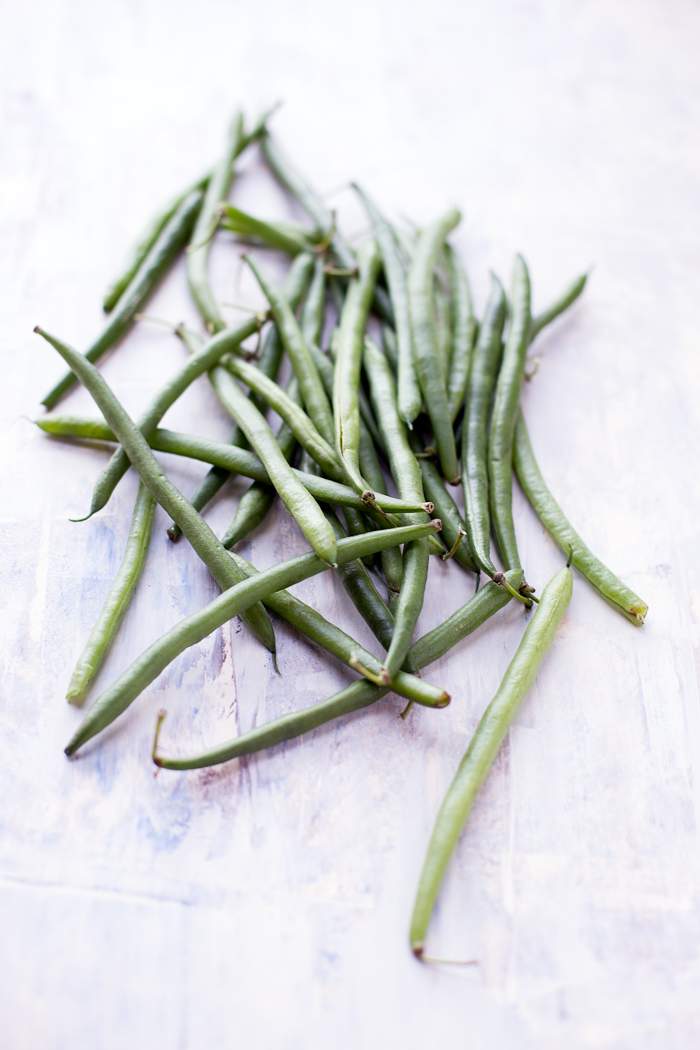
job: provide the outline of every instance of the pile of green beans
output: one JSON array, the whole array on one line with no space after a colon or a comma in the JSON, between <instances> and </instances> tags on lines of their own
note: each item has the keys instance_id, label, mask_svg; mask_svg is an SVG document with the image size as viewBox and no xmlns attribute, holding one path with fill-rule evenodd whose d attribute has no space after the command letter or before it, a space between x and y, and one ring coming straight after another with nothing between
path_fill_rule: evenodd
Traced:
<instances>
[{"instance_id":1,"label":"pile of green beans","mask_svg":"<svg viewBox=\"0 0 700 1050\"><path fill-rule=\"evenodd\" d=\"M582 274L542 313L532 316L530 273L522 255L515 256L510 292L493 273L488 301L477 320L466 270L450 237L462 218L456 207L411 233L393 224L365 189L351 184L368 218L365 240L353 249L312 184L295 168L268 129L269 111L248 128L240 111L233 119L220 160L158 212L104 296L108 324L83 355L37 326L70 370L41 401L50 410L79 380L91 395L101 415L89 418L51 411L36 421L47 434L111 447L111 457L96 481L87 518L105 508L122 476L133 467L140 484L123 560L70 679L66 696L74 706L82 706L137 588L151 542L156 503L171 517L170 541L183 534L222 590L218 598L171 627L97 696L64 749L70 757L117 719L175 658L238 615L277 662L272 612L357 674L357 680L331 697L189 757L166 757L158 747L165 712L158 713L152 759L161 769L188 770L228 762L279 744L394 693L414 704L434 712L449 705L450 695L418 674L515 599L527 625L494 699L488 704L439 811L418 886L409 940L415 957L426 963L426 933L442 879L475 797L556 633L572 597L572 564L609 604L633 625L642 626L648 606L587 547L546 485L534 456L520 402L531 342L579 298L587 282ZM136 420L130 415L94 364L132 328L142 307L177 258L184 255L191 298L201 318L201 332L172 326L189 353ZM214 236L247 245L245 259L266 304L240 325L227 323L209 273L209 250ZM227 200L240 154L257 143L269 173L309 217L306 223L252 216ZM520 558L513 509L514 475L544 526L568 559L540 594ZM162 428L162 417L198 377L206 377L234 426L228 443ZM325 570L334 572L376 640L376 652L364 646L285 589ZM231 549L259 528L270 529L270 511L278 498L307 541L310 551L260 572ZM426 635L415 640L434 553L473 577L475 596ZM219 539L202 516L218 491L234 476L251 479L228 528ZM155 452L173 454L211 465L189 500L169 479ZM283 286L272 277L264 255L271 250L290 261ZM267 415L272 409L283 422L275 434ZM257 334L258 350L251 353L243 344Z\"/></svg>"}]
</instances>

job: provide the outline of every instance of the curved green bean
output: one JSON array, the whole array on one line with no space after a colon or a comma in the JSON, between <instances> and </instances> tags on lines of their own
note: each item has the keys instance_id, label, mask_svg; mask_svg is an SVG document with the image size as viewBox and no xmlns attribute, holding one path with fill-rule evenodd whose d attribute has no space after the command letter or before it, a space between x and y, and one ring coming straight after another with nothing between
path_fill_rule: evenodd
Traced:
<instances>
[{"instance_id":1,"label":"curved green bean","mask_svg":"<svg viewBox=\"0 0 700 1050\"><path fill-rule=\"evenodd\" d=\"M34 331L43 336L61 355L89 392L102 412L106 421L122 445L141 480L157 501L180 526L191 545L222 589L226 589L239 581L240 575L229 556L207 524L165 474L140 430L126 412L98 370L75 350L37 327ZM274 656L275 650L274 632L269 617L261 606L254 606L242 619Z\"/></svg>"},{"instance_id":2,"label":"curved green bean","mask_svg":"<svg viewBox=\"0 0 700 1050\"><path fill-rule=\"evenodd\" d=\"M64 751L69 756L121 714L148 684L152 682L177 655L198 642L236 615L240 615L264 597L324 571L329 565L315 554L307 554L284 562L232 586L204 608L184 619L148 648L115 683L97 698ZM386 545L407 542L416 535L436 527L433 522L425 526L378 531L362 537L352 537L339 543L337 557L342 560L381 550ZM225 558L239 580L243 572L227 552Z\"/></svg>"},{"instance_id":3,"label":"curved green bean","mask_svg":"<svg viewBox=\"0 0 700 1050\"><path fill-rule=\"evenodd\" d=\"M545 483L534 455L524 419L520 410L516 424L513 459L516 475L524 492L544 526L567 556L571 552L573 563L603 597L636 626L642 626L649 607L595 556L571 525Z\"/></svg>"},{"instance_id":4,"label":"curved green bean","mask_svg":"<svg viewBox=\"0 0 700 1050\"><path fill-rule=\"evenodd\" d=\"M444 873L461 833L477 793L488 773L504 738L522 701L533 683L542 659L553 641L557 627L569 604L572 590L572 575L567 567L555 574L543 591L540 602L494 697L481 719L438 814L420 878L410 929L411 948L418 959L423 958L425 937L434 904Z\"/></svg>"},{"instance_id":5,"label":"curved green bean","mask_svg":"<svg viewBox=\"0 0 700 1050\"><path fill-rule=\"evenodd\" d=\"M422 396L415 368L408 300L408 292L405 268L398 250L393 231L367 194L354 182L353 187L358 194L372 224L374 235L378 244L384 271L389 289L395 320L397 391L398 408L401 418L410 426L421 410Z\"/></svg>"},{"instance_id":6,"label":"curved green bean","mask_svg":"<svg viewBox=\"0 0 700 1050\"><path fill-rule=\"evenodd\" d=\"M443 474L450 483L458 483L459 469L446 390L439 368L437 338L433 309L433 279L438 258L448 234L459 222L461 217L458 209L451 209L445 216L422 231L418 238L415 253L408 280L409 303L416 371L431 422Z\"/></svg>"},{"instance_id":7,"label":"curved green bean","mask_svg":"<svg viewBox=\"0 0 700 1050\"><path fill-rule=\"evenodd\" d=\"M84 355L89 362L95 362L109 349L121 339L132 326L135 318L166 273L186 243L197 215L202 207L203 193L199 190L189 194L163 229L134 278L120 298L118 308L111 314L106 326ZM52 409L76 381L73 373L69 371L40 402L48 409Z\"/></svg>"},{"instance_id":8,"label":"curved green bean","mask_svg":"<svg viewBox=\"0 0 700 1050\"><path fill-rule=\"evenodd\" d=\"M476 321L474 315L470 287L466 272L453 248L447 243L445 249L446 271L452 294L452 352L447 383L447 394L450 417L453 424L464 402L468 379L472 349L476 333Z\"/></svg>"},{"instance_id":9,"label":"curved green bean","mask_svg":"<svg viewBox=\"0 0 700 1050\"><path fill-rule=\"evenodd\" d=\"M121 564L103 607L77 662L71 678L66 696L70 703L80 707L84 703L86 686L99 668L109 648L134 591L142 570L150 542L155 505L154 496L140 483L125 551Z\"/></svg>"},{"instance_id":10,"label":"curved green bean","mask_svg":"<svg viewBox=\"0 0 700 1050\"><path fill-rule=\"evenodd\" d=\"M331 697L306 709L283 716L237 737L215 749L222 756L218 761L226 761L265 749L308 732L334 719L371 705L390 692L389 687L377 687L366 681L357 681ZM510 594L490 582L446 622L427 634L412 646L409 653L418 668L426 666L443 655L458 642L473 632L510 601ZM167 758L157 754L159 731L164 715L163 711L159 714L152 758L157 765L166 768L182 768L172 764L183 760ZM510 586L517 588L522 579L522 572L508 573ZM208 752L184 760L197 763Z\"/></svg>"},{"instance_id":11,"label":"curved green bean","mask_svg":"<svg viewBox=\"0 0 700 1050\"><path fill-rule=\"evenodd\" d=\"M511 295L511 321L496 385L489 435L488 451L489 497L491 516L491 529L502 561L508 569L521 567L512 515L512 460L513 440L521 388L524 375L531 320L530 313L530 282L527 267L522 256L518 255L515 260Z\"/></svg>"},{"instance_id":12,"label":"curved green bean","mask_svg":"<svg viewBox=\"0 0 700 1050\"><path fill-rule=\"evenodd\" d=\"M470 545L477 563L483 572L492 577L498 571L491 558L488 463L488 420L502 352L502 336L506 313L506 298L504 289L495 274L491 274L491 290L472 359L468 382L462 438L462 480L465 510L465 519Z\"/></svg>"},{"instance_id":13,"label":"curved green bean","mask_svg":"<svg viewBox=\"0 0 700 1050\"><path fill-rule=\"evenodd\" d=\"M583 274L574 281L550 307L535 317L531 321L529 336L530 344L539 332L562 313L581 295L587 282L588 274Z\"/></svg>"}]
</instances>

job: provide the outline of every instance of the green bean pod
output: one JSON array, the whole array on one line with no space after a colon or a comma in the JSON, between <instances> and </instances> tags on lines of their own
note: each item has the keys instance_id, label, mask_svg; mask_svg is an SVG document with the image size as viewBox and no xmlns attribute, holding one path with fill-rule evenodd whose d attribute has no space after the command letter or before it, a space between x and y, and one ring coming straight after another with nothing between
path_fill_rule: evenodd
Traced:
<instances>
[{"instance_id":1,"label":"green bean pod","mask_svg":"<svg viewBox=\"0 0 700 1050\"><path fill-rule=\"evenodd\" d=\"M340 321L334 377L333 402L336 447L352 482L360 492L367 491L367 486L359 469L360 413L358 398L362 361L364 333L380 263L376 242L371 240L364 243L360 251L358 277L350 281Z\"/></svg>"},{"instance_id":2,"label":"green bean pod","mask_svg":"<svg viewBox=\"0 0 700 1050\"><path fill-rule=\"evenodd\" d=\"M373 227L374 236L378 244L384 271L389 289L395 320L396 363L393 367L397 373L397 394L399 415L410 426L421 410L422 396L415 368L408 300L408 291L405 267L401 258L392 229L368 196L356 183L352 187L358 193Z\"/></svg>"},{"instance_id":3,"label":"green bean pod","mask_svg":"<svg viewBox=\"0 0 700 1050\"><path fill-rule=\"evenodd\" d=\"M200 214L193 232L186 263L188 284L196 306L209 332L213 335L225 327L225 323L213 295L208 277L208 260L211 243L211 232L217 220L217 209L228 193L233 176L233 163L250 141L244 133L242 112L237 111L230 126L225 153L212 172Z\"/></svg>"},{"instance_id":4,"label":"green bean pod","mask_svg":"<svg viewBox=\"0 0 700 1050\"><path fill-rule=\"evenodd\" d=\"M470 287L466 272L453 248L448 244L445 244L445 258L447 274L452 294L452 352L447 383L447 394L450 417L453 424L464 402L469 372L471 355L476 333L476 321L474 315Z\"/></svg>"},{"instance_id":5,"label":"green bean pod","mask_svg":"<svg viewBox=\"0 0 700 1050\"><path fill-rule=\"evenodd\" d=\"M93 363L122 338L132 326L135 318L177 257L186 243L195 220L202 206L203 194L200 189L189 194L165 226L133 279L120 298L118 308L114 310L102 332L85 353L86 360ZM40 402L50 411L76 381L74 373L68 372Z\"/></svg>"},{"instance_id":6,"label":"green bean pod","mask_svg":"<svg viewBox=\"0 0 700 1050\"><path fill-rule=\"evenodd\" d=\"M565 554L571 554L573 563L603 597L632 623L641 627L648 611L648 606L595 556L571 525L545 483L534 455L524 419L520 410L516 424L513 461L517 478L530 503L545 527Z\"/></svg>"},{"instance_id":7,"label":"green bean pod","mask_svg":"<svg viewBox=\"0 0 700 1050\"><path fill-rule=\"evenodd\" d=\"M502 336L506 313L506 296L500 281L493 273L491 279L491 290L472 359L468 382L462 438L462 481L464 497L465 519L470 545L477 563L483 572L492 577L498 571L491 558L488 463L488 420L502 352Z\"/></svg>"},{"instance_id":8,"label":"green bean pod","mask_svg":"<svg viewBox=\"0 0 700 1050\"><path fill-rule=\"evenodd\" d=\"M416 371L431 422L443 474L450 483L458 483L459 469L446 390L439 368L437 338L433 309L433 279L437 261L447 236L461 219L458 209L451 209L447 214L421 232L416 245L415 255L408 279L409 302Z\"/></svg>"},{"instance_id":9,"label":"green bean pod","mask_svg":"<svg viewBox=\"0 0 700 1050\"><path fill-rule=\"evenodd\" d=\"M404 498L420 501L423 497L422 475L420 467L408 443L406 425L399 415L394 384L389 364L383 354L370 338L365 337L364 364L370 387L370 393L376 416L388 452L391 470L400 495ZM388 685L402 664L410 647L413 632L423 603L428 570L429 552L428 543L426 538L405 546L403 553L401 589L392 609L394 617L394 630L390 646L385 657L382 674ZM416 524L425 519L419 514L405 515L404 521Z\"/></svg>"},{"instance_id":10,"label":"green bean pod","mask_svg":"<svg viewBox=\"0 0 700 1050\"><path fill-rule=\"evenodd\" d=\"M299 383L303 402L309 416L319 432L326 441L333 442L333 423L331 410L322 381L295 316L286 298L272 280L253 259L245 258L267 299L280 337L289 357L295 375Z\"/></svg>"},{"instance_id":11,"label":"green bean pod","mask_svg":"<svg viewBox=\"0 0 700 1050\"><path fill-rule=\"evenodd\" d=\"M148 648L115 683L100 696L89 710L65 750L69 756L121 714L147 685L151 683L177 655L203 639L234 616L240 615L261 599L325 570L329 565L315 554L307 554L284 562L237 583L202 609L184 619ZM360 537L351 537L338 544L338 558L342 561L380 550L385 546L405 542L435 525L379 531ZM239 580L242 572L231 555L225 553L232 572Z\"/></svg>"},{"instance_id":12,"label":"green bean pod","mask_svg":"<svg viewBox=\"0 0 700 1050\"><path fill-rule=\"evenodd\" d=\"M293 257L300 253L312 250L318 238L314 231L297 224L286 222L260 220L222 200L217 210L220 216L220 226L248 238L255 238L270 247L281 251Z\"/></svg>"},{"instance_id":13,"label":"green bean pod","mask_svg":"<svg viewBox=\"0 0 700 1050\"><path fill-rule=\"evenodd\" d=\"M300 324L302 335L318 367L318 362L313 350L318 348L322 337L325 314L326 296L326 284L325 263L323 257L316 257L313 276L302 310ZM319 349L319 354L326 360L325 356ZM324 388L328 391L324 381Z\"/></svg>"},{"instance_id":14,"label":"green bean pod","mask_svg":"<svg viewBox=\"0 0 700 1050\"><path fill-rule=\"evenodd\" d=\"M254 317L234 329L223 329L205 343L200 350L192 355L168 381L155 396L139 418L137 424L147 439L165 413L198 376L210 370L226 351L236 349L242 341L260 329L260 318ZM105 506L116 486L129 468L129 458L124 449L117 449L107 465L100 474L94 488L88 518Z\"/></svg>"},{"instance_id":15,"label":"green bean pod","mask_svg":"<svg viewBox=\"0 0 700 1050\"><path fill-rule=\"evenodd\" d=\"M336 563L336 542L334 533L317 502L300 482L282 453L268 424L264 417L245 395L228 371L222 367L216 367L211 374L211 380L222 403L244 432L248 441L261 460L275 489L290 513L295 519L315 553L331 566Z\"/></svg>"},{"instance_id":16,"label":"green bean pod","mask_svg":"<svg viewBox=\"0 0 700 1050\"><path fill-rule=\"evenodd\" d=\"M533 318L530 325L529 342L531 343L539 332L547 325L557 318L562 313L580 296L586 285L588 274L583 274L576 279L549 308Z\"/></svg>"},{"instance_id":17,"label":"green bean pod","mask_svg":"<svg viewBox=\"0 0 700 1050\"><path fill-rule=\"evenodd\" d=\"M423 483L423 489L426 496L434 505L436 515L442 520L443 526L442 535L449 549L454 549L453 558L466 569L477 574L480 570L471 551L465 524L461 517L458 507L446 487L436 466L429 459L421 458L419 462Z\"/></svg>"},{"instance_id":18,"label":"green bean pod","mask_svg":"<svg viewBox=\"0 0 700 1050\"><path fill-rule=\"evenodd\" d=\"M99 668L111 644L134 591L142 570L150 542L155 505L154 496L140 483L124 555L116 577L111 587L104 605L77 662L71 678L66 696L70 703L80 707L84 703L86 687Z\"/></svg>"},{"instance_id":19,"label":"green bean pod","mask_svg":"<svg viewBox=\"0 0 700 1050\"><path fill-rule=\"evenodd\" d=\"M212 173L208 172L204 176L188 187L169 202L151 221L143 232L137 244L133 247L128 261L121 274L111 282L104 296L103 309L106 314L113 310L122 294L134 278L163 229L191 192L205 191Z\"/></svg>"},{"instance_id":20,"label":"green bean pod","mask_svg":"<svg viewBox=\"0 0 700 1050\"><path fill-rule=\"evenodd\" d=\"M530 282L527 267L522 256L518 255L515 260L511 296L511 321L496 385L489 435L488 460L491 529L502 561L508 569L521 567L512 515L512 462L513 440L521 387L524 375L531 320L530 313Z\"/></svg>"},{"instance_id":21,"label":"green bean pod","mask_svg":"<svg viewBox=\"0 0 700 1050\"><path fill-rule=\"evenodd\" d=\"M452 339L451 304L440 274L436 272L433 286L434 318L436 334L437 359L443 384L446 391L452 353Z\"/></svg>"},{"instance_id":22,"label":"green bean pod","mask_svg":"<svg viewBox=\"0 0 700 1050\"><path fill-rule=\"evenodd\" d=\"M145 486L163 508L178 524L194 549L222 590L231 587L240 580L239 571L233 565L230 557L207 524L165 474L140 430L126 412L98 370L75 350L37 327L34 331L41 335L57 350L91 395L102 412L107 423L124 448L134 468ZM242 619L274 656L275 650L274 632L268 615L259 604L247 611Z\"/></svg>"},{"instance_id":23,"label":"green bean pod","mask_svg":"<svg viewBox=\"0 0 700 1050\"><path fill-rule=\"evenodd\" d=\"M299 736L342 716L372 705L391 690L387 687L377 687L366 681L357 681L329 698L306 709L288 714L241 735L216 748L184 760L167 758L157 753L159 731L164 714L159 715L153 754L154 763L163 768L184 768L176 763L187 762L194 764L185 768L197 768L209 763L214 754L219 763L254 753ZM412 646L409 652L417 667L423 667L443 655L458 642L481 626L510 600L510 594L490 582L446 622L427 634ZM510 586L517 588L522 579L522 572L508 573Z\"/></svg>"},{"instance_id":24,"label":"green bean pod","mask_svg":"<svg viewBox=\"0 0 700 1050\"><path fill-rule=\"evenodd\" d=\"M569 604L572 591L572 575L567 567L555 574L543 591L540 602L508 667L496 694L482 717L439 811L428 849L419 883L410 930L411 947L418 960L423 957L425 936L434 904L442 879L479 789L487 775L520 705L533 683L542 659L553 641L557 627Z\"/></svg>"}]
</instances>

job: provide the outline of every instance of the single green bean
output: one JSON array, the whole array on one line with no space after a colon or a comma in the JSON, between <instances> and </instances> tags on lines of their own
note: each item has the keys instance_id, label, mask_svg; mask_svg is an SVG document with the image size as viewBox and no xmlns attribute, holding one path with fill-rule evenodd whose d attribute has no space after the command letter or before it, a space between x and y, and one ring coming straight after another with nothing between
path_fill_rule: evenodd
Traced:
<instances>
[{"instance_id":1,"label":"single green bean","mask_svg":"<svg viewBox=\"0 0 700 1050\"><path fill-rule=\"evenodd\" d=\"M203 193L199 189L187 197L163 229L134 278L120 298L118 307L111 315L104 329L84 355L89 362L95 362L124 336L134 323L134 319L164 276L186 243L193 225L202 205ZM52 409L75 382L75 377L71 371L63 377L40 402L48 409Z\"/></svg>"},{"instance_id":2,"label":"single green bean","mask_svg":"<svg viewBox=\"0 0 700 1050\"><path fill-rule=\"evenodd\" d=\"M513 460L516 475L524 492L546 529L565 553L571 553L573 563L606 600L635 625L642 626L649 607L595 556L571 525L545 483L534 455L524 419L520 410L516 424Z\"/></svg>"},{"instance_id":3,"label":"single green bean","mask_svg":"<svg viewBox=\"0 0 700 1050\"><path fill-rule=\"evenodd\" d=\"M577 278L549 308L533 318L530 325L529 342L531 343L539 332L568 308L582 293L587 281L588 274L583 274Z\"/></svg>"},{"instance_id":4,"label":"single green bean","mask_svg":"<svg viewBox=\"0 0 700 1050\"><path fill-rule=\"evenodd\" d=\"M453 248L448 244L445 244L445 258L447 275L452 295L452 353L447 384L447 395L451 421L454 422L464 402L468 379L472 349L476 333L476 321L474 315L470 287L466 272Z\"/></svg>"},{"instance_id":5,"label":"single green bean","mask_svg":"<svg viewBox=\"0 0 700 1050\"><path fill-rule=\"evenodd\" d=\"M454 500L448 491L435 464L423 456L419 461L423 482L423 489L426 496L434 505L436 514L443 521L443 538L450 549L454 548L454 558L464 568L477 574L480 570L471 551L465 525ZM419 447L419 442L410 442L415 452ZM461 535L461 542L457 542Z\"/></svg>"},{"instance_id":6,"label":"single green bean","mask_svg":"<svg viewBox=\"0 0 700 1050\"><path fill-rule=\"evenodd\" d=\"M334 719L371 705L391 691L388 687L377 687L366 681L357 681L329 698L304 710L288 714L241 735L217 748L222 762L265 749L308 732ZM409 652L417 667L423 667L437 659L484 623L510 600L510 594L490 582L444 624L431 631L412 646ZM165 758L157 754L158 736L164 713L160 712L153 751L153 759L156 765L166 768L180 768L172 764L183 760ZM522 579L522 572L508 573L510 585L517 588ZM197 755L183 761L197 762L205 755Z\"/></svg>"},{"instance_id":7,"label":"single green bean","mask_svg":"<svg viewBox=\"0 0 700 1050\"><path fill-rule=\"evenodd\" d=\"M82 706L85 700L85 692L89 682L99 668L112 642L122 618L130 601L142 570L150 542L155 505L154 496L140 483L130 530L123 559L106 600L73 672L66 696L69 701L76 706Z\"/></svg>"},{"instance_id":8,"label":"single green bean","mask_svg":"<svg viewBox=\"0 0 700 1050\"><path fill-rule=\"evenodd\" d=\"M491 558L488 464L488 420L502 352L502 336L506 313L506 296L499 279L491 273L491 289L470 368L462 434L462 480L465 510L465 519L470 545L477 563L483 572L492 577L498 571Z\"/></svg>"},{"instance_id":9,"label":"single green bean","mask_svg":"<svg viewBox=\"0 0 700 1050\"><path fill-rule=\"evenodd\" d=\"M370 240L363 245L360 252L358 277L351 280L345 300L340 322L334 378L333 406L335 423L335 443L350 478L360 493L367 490L367 485L360 473L359 461L360 415L358 396L362 363L363 338L373 291L375 285L380 263L376 242Z\"/></svg>"},{"instance_id":10,"label":"single green bean","mask_svg":"<svg viewBox=\"0 0 700 1050\"><path fill-rule=\"evenodd\" d=\"M555 574L543 591L540 602L508 667L496 694L483 715L439 811L421 874L410 930L411 947L418 960L423 958L425 937L433 907L442 879L479 789L487 775L520 705L533 683L542 660L554 638L557 627L569 604L572 591L572 575L567 567Z\"/></svg>"},{"instance_id":11,"label":"single green bean","mask_svg":"<svg viewBox=\"0 0 700 1050\"><path fill-rule=\"evenodd\" d=\"M245 395L229 372L224 367L216 367L210 374L211 380L222 403L244 432L251 446L259 456L275 489L290 513L294 517L309 543L318 556L329 564L334 566L336 559L336 543L334 534L317 502L295 475L281 451L269 426L264 417Z\"/></svg>"},{"instance_id":12,"label":"single green bean","mask_svg":"<svg viewBox=\"0 0 700 1050\"><path fill-rule=\"evenodd\" d=\"M98 370L81 354L36 326L35 331L46 339L61 355L89 392L102 412L106 421L122 445L141 480L157 501L180 526L191 545L222 589L228 588L239 581L239 572L232 563L230 557L207 524L165 474L140 430L126 412ZM260 605L251 609L242 619L274 656L275 650L274 632L269 617Z\"/></svg>"},{"instance_id":13,"label":"single green bean","mask_svg":"<svg viewBox=\"0 0 700 1050\"><path fill-rule=\"evenodd\" d=\"M313 278L302 310L300 326L303 338L310 349L318 347L321 341L323 331L326 297L326 284L325 263L323 258L319 257L315 262ZM315 355L311 353L315 360Z\"/></svg>"},{"instance_id":14,"label":"single green bean","mask_svg":"<svg viewBox=\"0 0 700 1050\"><path fill-rule=\"evenodd\" d=\"M443 474L450 483L458 483L459 469L446 390L439 370L437 339L433 309L433 278L438 258L448 234L458 223L461 217L458 209L451 209L445 216L422 231L418 238L415 254L408 281L409 303L416 370L432 425Z\"/></svg>"},{"instance_id":15,"label":"single green bean","mask_svg":"<svg viewBox=\"0 0 700 1050\"><path fill-rule=\"evenodd\" d=\"M220 224L222 228L230 230L247 238L253 237L270 247L280 250L293 257L302 252L307 252L313 249L315 240L319 240L313 231L298 224L276 221L267 222L256 218L223 201L217 209L220 216Z\"/></svg>"},{"instance_id":16,"label":"single green bean","mask_svg":"<svg viewBox=\"0 0 700 1050\"><path fill-rule=\"evenodd\" d=\"M435 272L433 289L434 315L437 343L437 359L443 384L447 392L447 381L450 369L450 364L452 353L452 339L451 304L439 270Z\"/></svg>"},{"instance_id":17,"label":"single green bean","mask_svg":"<svg viewBox=\"0 0 700 1050\"><path fill-rule=\"evenodd\" d=\"M253 317L234 329L224 329L208 340L199 351L193 354L168 381L155 396L139 418L137 424L147 439L165 413L198 376L211 369L225 352L237 348L242 341L260 329L261 318ZM94 489L88 518L105 506L116 486L129 468L129 458L123 448L115 450L111 459L98 478Z\"/></svg>"},{"instance_id":18,"label":"single green bean","mask_svg":"<svg viewBox=\"0 0 700 1050\"><path fill-rule=\"evenodd\" d=\"M522 567L518 551L512 514L512 461L513 439L530 333L530 282L527 267L522 256L518 255L515 260L511 294L511 319L496 386L489 433L488 460L491 528L502 562L509 569Z\"/></svg>"},{"instance_id":19,"label":"single green bean","mask_svg":"<svg viewBox=\"0 0 700 1050\"><path fill-rule=\"evenodd\" d=\"M307 554L284 562L232 586L207 606L181 621L145 651L118 680L95 701L65 749L67 755L71 755L88 740L102 730L124 711L146 686L150 684L174 658L186 649L200 641L234 616L243 612L264 597L319 573L328 567L326 562L314 554ZM409 541L413 536L436 526L432 523L426 526L379 531L358 538L352 537L339 543L337 556L341 561L379 550L384 546ZM226 558L237 577L241 577L242 571L227 552Z\"/></svg>"},{"instance_id":20,"label":"single green bean","mask_svg":"<svg viewBox=\"0 0 700 1050\"><path fill-rule=\"evenodd\" d=\"M399 415L410 426L421 410L422 397L415 368L408 300L406 271L399 253L393 230L367 195L356 183L352 186L358 193L373 227L374 236L378 244L384 271L389 288L396 326L395 341L397 350L394 368L397 373L397 391Z\"/></svg>"},{"instance_id":21,"label":"single green bean","mask_svg":"<svg viewBox=\"0 0 700 1050\"><path fill-rule=\"evenodd\" d=\"M211 176L211 170L170 201L163 210L152 219L131 251L129 260L122 272L109 286L105 294L103 305L104 313L111 313L121 296L133 279L165 226L191 192L205 191Z\"/></svg>"}]
</instances>

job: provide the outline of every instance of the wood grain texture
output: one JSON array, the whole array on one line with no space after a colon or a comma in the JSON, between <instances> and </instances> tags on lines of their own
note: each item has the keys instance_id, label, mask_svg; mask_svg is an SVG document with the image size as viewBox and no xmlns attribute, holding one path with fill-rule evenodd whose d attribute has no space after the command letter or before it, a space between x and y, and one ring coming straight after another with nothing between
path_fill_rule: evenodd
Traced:
<instances>
[{"instance_id":1,"label":"wood grain texture","mask_svg":"<svg viewBox=\"0 0 700 1050\"><path fill-rule=\"evenodd\" d=\"M571 4L501 0L493 4L367 2L341 7L313 1L241 3L39 1L6 8L1 60L0 281L4 295L0 527L0 1043L15 1050L122 1049L370 1050L465 1045L481 1050L691 1050L700 1037L700 842L699 624L700 272L700 13L688 0ZM329 694L351 676L279 623L279 669L237 620L175 662L112 728L70 763L61 752L80 715L63 700L70 672L110 584L126 540L137 482L129 474L103 513L77 525L107 452L46 438L26 421L64 365L31 330L37 322L82 349L100 329L102 291L150 214L215 159L235 103L255 113L280 96L286 104L275 119L281 140L328 198L349 233L366 225L360 207L341 186L356 178L393 219L407 213L422 224L453 204L467 216L453 239L470 274L478 314L486 302L489 267L507 279L516 250L527 258L538 312L582 269L596 267L583 299L536 342L543 361L523 400L533 446L548 484L592 549L650 604L648 624L637 631L576 578L570 611L475 806L448 873L429 934L429 952L481 960L470 970L428 969L413 961L406 942L412 900L432 822L461 755L523 632L523 612L509 607L425 674L454 695L447 711L414 710L404 724L396 698L264 754L201 773L153 773L149 753L156 709L169 708L162 744L191 752ZM158 511L146 571L92 696L166 628L213 597L216 587L184 541L170 545ZM104 374L135 415L186 352L165 329L143 324L103 363ZM540 589L562 560L519 491L513 505L523 564ZM170 411L164 425L226 440L229 425L203 378ZM240 551L260 568L307 549L298 528L278 509ZM251 153L232 192L234 203L259 215L297 217ZM474 584L457 567L432 561L421 633L466 599ZM294 591L369 646L371 639L335 580L324 574ZM259 294L224 234L211 253L219 300L259 305ZM157 318L196 320L180 265L147 308ZM206 515L218 535L227 529L242 487L233 482ZM161 457L173 481L190 494L207 467ZM94 414L82 389L64 402L71 411Z\"/></svg>"}]
</instances>

